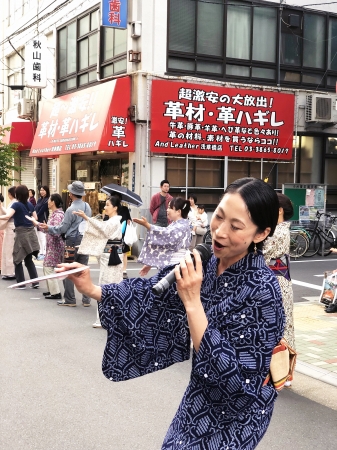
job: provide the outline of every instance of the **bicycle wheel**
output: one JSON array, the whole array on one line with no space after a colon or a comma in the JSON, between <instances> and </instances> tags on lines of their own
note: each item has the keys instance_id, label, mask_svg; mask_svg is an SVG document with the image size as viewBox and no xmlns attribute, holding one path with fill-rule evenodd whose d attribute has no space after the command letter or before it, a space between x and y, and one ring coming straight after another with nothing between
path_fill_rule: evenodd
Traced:
<instances>
[{"instance_id":1,"label":"bicycle wheel","mask_svg":"<svg viewBox=\"0 0 337 450\"><path fill-rule=\"evenodd\" d=\"M290 232L290 249L289 254L291 257L296 258L303 256L307 250L309 245L309 241L305 234L300 232Z\"/></svg>"},{"instance_id":2,"label":"bicycle wheel","mask_svg":"<svg viewBox=\"0 0 337 450\"><path fill-rule=\"evenodd\" d=\"M318 252L318 254L322 256L323 254L323 242L324 244L324 256L328 256L332 252L331 249L334 245L335 240L335 236L333 232L330 230L325 234L327 235L322 238L321 239L322 244Z\"/></svg>"},{"instance_id":3,"label":"bicycle wheel","mask_svg":"<svg viewBox=\"0 0 337 450\"><path fill-rule=\"evenodd\" d=\"M307 250L303 256L306 257L311 257L317 254L321 246L321 238L316 234L310 234L309 243L308 249Z\"/></svg>"},{"instance_id":4,"label":"bicycle wheel","mask_svg":"<svg viewBox=\"0 0 337 450\"><path fill-rule=\"evenodd\" d=\"M210 230L208 230L205 234L203 238L203 243L210 245L212 245L212 238Z\"/></svg>"}]
</instances>

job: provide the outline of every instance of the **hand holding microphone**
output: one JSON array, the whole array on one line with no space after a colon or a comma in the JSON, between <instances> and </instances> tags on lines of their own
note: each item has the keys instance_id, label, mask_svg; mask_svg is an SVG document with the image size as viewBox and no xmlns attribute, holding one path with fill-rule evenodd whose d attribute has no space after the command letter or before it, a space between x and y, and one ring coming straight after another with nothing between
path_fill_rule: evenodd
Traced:
<instances>
[{"instance_id":1,"label":"hand holding microphone","mask_svg":"<svg viewBox=\"0 0 337 450\"><path fill-rule=\"evenodd\" d=\"M165 277L152 287L152 292L159 295L166 291L176 280L175 269L174 269L165 276ZM207 261L212 255L212 251L210 246L206 244L198 244L195 248L200 255L202 261ZM194 255L191 253L191 257L194 263ZM194 265L195 267L195 262Z\"/></svg>"}]
</instances>

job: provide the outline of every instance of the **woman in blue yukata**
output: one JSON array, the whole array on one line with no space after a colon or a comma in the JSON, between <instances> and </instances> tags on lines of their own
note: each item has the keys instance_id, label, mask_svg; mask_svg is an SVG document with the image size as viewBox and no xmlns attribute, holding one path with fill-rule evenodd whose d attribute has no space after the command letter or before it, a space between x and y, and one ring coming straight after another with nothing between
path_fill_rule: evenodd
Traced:
<instances>
[{"instance_id":1,"label":"woman in blue yukata","mask_svg":"<svg viewBox=\"0 0 337 450\"><path fill-rule=\"evenodd\" d=\"M261 250L264 240L274 232L278 218L278 199L273 189L261 180L250 178L242 178L229 185L211 220L213 256L207 261L202 262L199 253L194 249L195 267L189 254L175 268L176 283L157 298L151 288L173 268L167 266L151 279L137 278L100 287L93 284L88 269L70 276L79 291L98 301L102 325L107 331L107 342L103 358L103 373L110 381L122 381L156 371L190 358L190 336L194 344L190 382L164 440L161 450L254 450L265 433L270 422L277 393L271 381L266 381L273 349L282 337L284 329L284 313L279 285L272 271L267 267ZM62 265L61 271L80 266L74 263Z\"/></svg>"},{"instance_id":2,"label":"woman in blue yukata","mask_svg":"<svg viewBox=\"0 0 337 450\"><path fill-rule=\"evenodd\" d=\"M167 211L167 216L170 222L169 227L164 227L152 225L143 217L140 219L133 219L134 222L143 226L148 230L141 252L137 261L145 264L140 272L140 276L145 276L150 270L152 266L162 269L166 266L179 263L180 259L184 257L190 245L191 237L191 232L188 218L188 214L190 210L190 201L179 197L172 199L169 203Z\"/></svg>"}]
</instances>

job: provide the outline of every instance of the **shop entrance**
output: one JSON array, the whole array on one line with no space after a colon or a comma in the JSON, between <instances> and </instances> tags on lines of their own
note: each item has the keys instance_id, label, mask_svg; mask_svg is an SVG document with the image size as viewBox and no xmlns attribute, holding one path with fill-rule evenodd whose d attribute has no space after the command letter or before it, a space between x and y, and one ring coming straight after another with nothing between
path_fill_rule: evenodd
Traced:
<instances>
[{"instance_id":1,"label":"shop entrance","mask_svg":"<svg viewBox=\"0 0 337 450\"><path fill-rule=\"evenodd\" d=\"M100 188L111 183L128 187L129 183L129 154L125 153L114 154L114 153L95 152L91 154L85 153L72 155L72 180L78 180L84 182L86 193L86 200L91 206L93 215L101 214L104 208L105 204L106 195L100 192Z\"/></svg>"},{"instance_id":2,"label":"shop entrance","mask_svg":"<svg viewBox=\"0 0 337 450\"><path fill-rule=\"evenodd\" d=\"M112 183L128 187L129 181L129 154L123 154L114 155L102 154L91 155L85 154L78 154L72 156L72 179L82 181L83 183L88 182L99 182L103 186L107 184Z\"/></svg>"}]
</instances>

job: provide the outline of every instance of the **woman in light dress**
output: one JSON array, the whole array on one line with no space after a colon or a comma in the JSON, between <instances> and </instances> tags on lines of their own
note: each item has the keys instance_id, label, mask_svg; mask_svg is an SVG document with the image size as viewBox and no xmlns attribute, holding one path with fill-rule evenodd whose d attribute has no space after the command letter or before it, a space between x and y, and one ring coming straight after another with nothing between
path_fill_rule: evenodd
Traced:
<instances>
[{"instance_id":1,"label":"woman in light dress","mask_svg":"<svg viewBox=\"0 0 337 450\"><path fill-rule=\"evenodd\" d=\"M188 219L190 223L191 233L191 240L189 250L192 251L196 244L196 235L194 231L193 233L193 228L196 224L197 219L196 217L198 213L197 199L196 195L192 194L190 194L188 199L190 203L190 210L188 214Z\"/></svg>"},{"instance_id":2,"label":"woman in light dress","mask_svg":"<svg viewBox=\"0 0 337 450\"><path fill-rule=\"evenodd\" d=\"M15 279L15 272L13 258L14 236L15 238L14 227L14 219L13 217L7 220L7 224L4 230L3 242L2 251L2 256L1 271L2 279L9 280ZM16 188L17 187L13 186L8 189L8 193L9 203L7 209L4 208L2 202L0 202L0 214L6 214L16 200L15 195Z\"/></svg>"},{"instance_id":3,"label":"woman in light dress","mask_svg":"<svg viewBox=\"0 0 337 450\"><path fill-rule=\"evenodd\" d=\"M145 276L150 270L152 266L156 266L159 270L168 265L179 263L180 259L185 256L190 244L191 235L188 214L190 210L190 201L179 197L175 197L169 202L169 206L167 210L167 214L168 218L171 222L168 227L162 227L150 224L145 217L138 219L133 219L134 222L143 226L148 230L141 252L137 261L145 264L140 272L140 276Z\"/></svg>"},{"instance_id":4,"label":"woman in light dress","mask_svg":"<svg viewBox=\"0 0 337 450\"><path fill-rule=\"evenodd\" d=\"M82 211L73 212L88 222L78 251L79 253L88 254L92 256L96 256L100 266L99 279L99 285L114 283L120 283L123 279L123 266L121 258L122 254L118 254L118 249L121 250L122 242L122 232L120 220L121 218L117 212L120 205L119 198L112 196L106 200L105 211L109 218L106 222L94 218L90 218ZM97 319L93 326L95 328L101 327L98 314Z\"/></svg>"}]
</instances>

